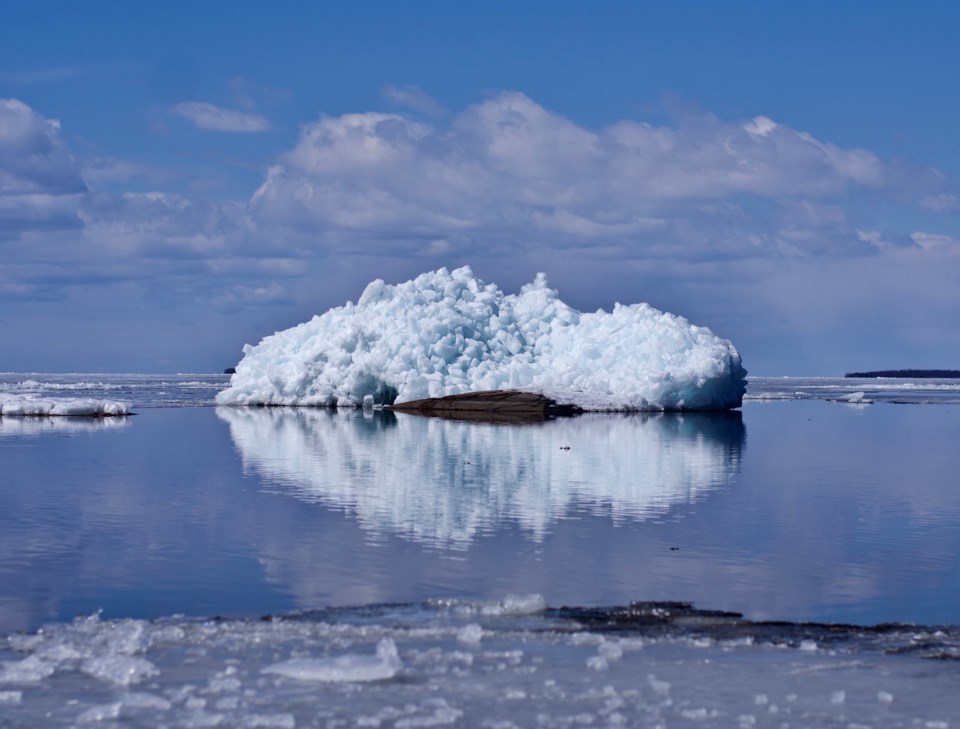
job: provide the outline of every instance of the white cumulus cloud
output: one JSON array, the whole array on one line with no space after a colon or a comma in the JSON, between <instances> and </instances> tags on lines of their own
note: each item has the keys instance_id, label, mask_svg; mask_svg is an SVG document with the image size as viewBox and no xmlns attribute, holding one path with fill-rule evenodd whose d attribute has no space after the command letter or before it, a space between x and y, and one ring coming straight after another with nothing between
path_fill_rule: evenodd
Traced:
<instances>
[{"instance_id":1,"label":"white cumulus cloud","mask_svg":"<svg viewBox=\"0 0 960 729\"><path fill-rule=\"evenodd\" d=\"M263 117L254 113L225 109L206 102L181 102L172 107L173 112L191 121L197 128L205 130L238 133L253 133L267 131L270 127L269 122Z\"/></svg>"},{"instance_id":2,"label":"white cumulus cloud","mask_svg":"<svg viewBox=\"0 0 960 729\"><path fill-rule=\"evenodd\" d=\"M303 128L296 146L278 159L251 200L252 215L262 225L302 231L335 246L383 246L384 238L444 240L454 249L466 250L498 240L549 243L560 246L621 244L634 251L754 253L759 245L779 252L820 252L862 244L855 229L831 203L853 192L879 190L891 182L883 162L868 150L841 148L761 116L744 123L727 123L707 115L672 126L656 126L628 119L599 130L587 129L545 108L521 93L505 92L466 109L446 123L428 124L401 114L365 113L325 116Z\"/></svg>"},{"instance_id":3,"label":"white cumulus cloud","mask_svg":"<svg viewBox=\"0 0 960 729\"><path fill-rule=\"evenodd\" d=\"M43 117L21 101L14 99L0 99L0 234L32 228L50 229L77 226L76 211L82 195L86 190L79 166L61 139L59 121Z\"/></svg>"}]
</instances>

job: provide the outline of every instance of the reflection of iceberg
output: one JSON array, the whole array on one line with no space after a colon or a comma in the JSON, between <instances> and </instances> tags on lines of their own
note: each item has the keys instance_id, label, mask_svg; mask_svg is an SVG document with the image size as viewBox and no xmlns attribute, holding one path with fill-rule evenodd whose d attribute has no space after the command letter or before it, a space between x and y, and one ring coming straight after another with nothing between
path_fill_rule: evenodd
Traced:
<instances>
[{"instance_id":1,"label":"reflection of iceberg","mask_svg":"<svg viewBox=\"0 0 960 729\"><path fill-rule=\"evenodd\" d=\"M128 418L118 417L77 417L67 416L49 417L39 416L31 417L9 416L0 416L0 436L12 436L41 435L49 433L66 434L100 431L127 427L130 423Z\"/></svg>"},{"instance_id":2,"label":"reflection of iceberg","mask_svg":"<svg viewBox=\"0 0 960 729\"><path fill-rule=\"evenodd\" d=\"M738 469L745 431L739 413L638 415L630 416L590 415L522 427L507 427L425 418L381 412L217 408L218 416L227 422L245 467L292 488L300 499L319 502L352 512L367 531L398 534L422 542L466 545L479 533L490 532L505 522L516 522L538 539L575 503L616 519L643 519L666 512L673 505L691 501L710 489L728 482Z\"/></svg>"}]
</instances>

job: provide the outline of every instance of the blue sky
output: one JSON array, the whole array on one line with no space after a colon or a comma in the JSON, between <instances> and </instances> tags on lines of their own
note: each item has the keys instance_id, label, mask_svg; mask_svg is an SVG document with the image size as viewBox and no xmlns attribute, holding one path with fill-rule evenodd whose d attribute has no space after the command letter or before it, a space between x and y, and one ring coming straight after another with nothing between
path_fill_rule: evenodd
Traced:
<instances>
[{"instance_id":1,"label":"blue sky","mask_svg":"<svg viewBox=\"0 0 960 729\"><path fill-rule=\"evenodd\" d=\"M72 3L8 3L0 17L0 371L217 371L236 362L242 345L357 297L372 278L398 283L426 270L470 264L479 275L511 292L543 270L565 300L583 310L641 301L688 317L733 340L755 374L837 374L854 368L960 367L960 151L955 126L960 113L960 6L946 2L670 3L381 3Z\"/></svg>"}]
</instances>

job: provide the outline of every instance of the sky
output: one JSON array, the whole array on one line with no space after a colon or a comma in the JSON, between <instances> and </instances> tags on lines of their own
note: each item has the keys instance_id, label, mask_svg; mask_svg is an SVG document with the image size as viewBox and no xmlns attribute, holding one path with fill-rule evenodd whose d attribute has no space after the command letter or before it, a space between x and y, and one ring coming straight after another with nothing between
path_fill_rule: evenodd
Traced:
<instances>
[{"instance_id":1,"label":"sky","mask_svg":"<svg viewBox=\"0 0 960 729\"><path fill-rule=\"evenodd\" d=\"M847 371L909 367L960 368L960 4L949 2L615 2L288 2L36 2L4 4L0 18L0 371L211 372L236 364L243 346L357 297L374 278L397 284L428 270L465 266L510 294L542 270L566 302L583 311L641 302L681 315L734 342L752 375L839 375Z\"/></svg>"}]
</instances>

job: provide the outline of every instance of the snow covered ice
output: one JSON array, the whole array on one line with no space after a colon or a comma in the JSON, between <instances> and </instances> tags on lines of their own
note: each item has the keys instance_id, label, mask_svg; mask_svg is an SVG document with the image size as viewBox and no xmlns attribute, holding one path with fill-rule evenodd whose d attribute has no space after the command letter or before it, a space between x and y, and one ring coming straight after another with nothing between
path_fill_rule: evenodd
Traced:
<instances>
[{"instance_id":1,"label":"snow covered ice","mask_svg":"<svg viewBox=\"0 0 960 729\"><path fill-rule=\"evenodd\" d=\"M507 295L476 277L468 266L449 272L444 268L398 285L386 285L381 279L369 284L356 304L349 302L293 328L264 338L257 346L247 345L229 388L218 395L218 404L247 405L357 406L365 404L388 404L485 390L520 389L542 392L558 402L577 405L587 410L671 410L726 409L741 406L747 375L735 346L704 328L644 304L616 305L612 312L580 313L563 302L541 273L517 295Z\"/></svg>"},{"instance_id":2,"label":"snow covered ice","mask_svg":"<svg viewBox=\"0 0 960 729\"><path fill-rule=\"evenodd\" d=\"M125 402L84 398L46 398L27 395L18 395L0 394L0 416L120 416L129 414L129 405Z\"/></svg>"}]
</instances>

